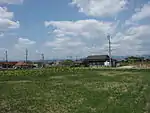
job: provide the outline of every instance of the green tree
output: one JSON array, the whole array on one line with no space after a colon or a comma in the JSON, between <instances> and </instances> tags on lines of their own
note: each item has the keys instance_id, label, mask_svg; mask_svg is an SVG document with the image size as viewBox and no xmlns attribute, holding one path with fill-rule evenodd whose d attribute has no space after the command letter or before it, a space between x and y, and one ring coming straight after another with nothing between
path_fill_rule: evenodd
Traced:
<instances>
[{"instance_id":1,"label":"green tree","mask_svg":"<svg viewBox=\"0 0 150 113\"><path fill-rule=\"evenodd\" d=\"M70 60L64 60L62 63L63 66L70 66L74 65L74 61Z\"/></svg>"},{"instance_id":2,"label":"green tree","mask_svg":"<svg viewBox=\"0 0 150 113\"><path fill-rule=\"evenodd\" d=\"M126 57L126 61L128 61L130 63L143 61L144 59L144 57L137 57L131 56L127 58Z\"/></svg>"}]
</instances>

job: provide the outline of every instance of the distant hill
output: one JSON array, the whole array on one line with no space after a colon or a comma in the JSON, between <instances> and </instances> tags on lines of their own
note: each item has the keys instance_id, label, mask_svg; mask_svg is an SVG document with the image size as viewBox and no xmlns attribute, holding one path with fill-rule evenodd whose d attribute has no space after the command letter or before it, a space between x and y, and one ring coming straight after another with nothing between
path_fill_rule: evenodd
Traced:
<instances>
[{"instance_id":1,"label":"distant hill","mask_svg":"<svg viewBox=\"0 0 150 113\"><path fill-rule=\"evenodd\" d=\"M123 60L129 56L112 56L113 59L119 60Z\"/></svg>"}]
</instances>

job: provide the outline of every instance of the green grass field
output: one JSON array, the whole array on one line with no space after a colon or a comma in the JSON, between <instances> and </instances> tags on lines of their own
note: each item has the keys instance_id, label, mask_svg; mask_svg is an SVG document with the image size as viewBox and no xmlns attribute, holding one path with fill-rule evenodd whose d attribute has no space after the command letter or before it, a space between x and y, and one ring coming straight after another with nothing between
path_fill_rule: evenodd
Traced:
<instances>
[{"instance_id":1,"label":"green grass field","mask_svg":"<svg viewBox=\"0 0 150 113\"><path fill-rule=\"evenodd\" d=\"M91 69L73 69L65 68L67 69L52 68L54 69L36 70L29 70L27 71L23 70L17 71L3 71L5 72L0 71L0 113L150 113L150 70L127 70Z\"/></svg>"}]
</instances>

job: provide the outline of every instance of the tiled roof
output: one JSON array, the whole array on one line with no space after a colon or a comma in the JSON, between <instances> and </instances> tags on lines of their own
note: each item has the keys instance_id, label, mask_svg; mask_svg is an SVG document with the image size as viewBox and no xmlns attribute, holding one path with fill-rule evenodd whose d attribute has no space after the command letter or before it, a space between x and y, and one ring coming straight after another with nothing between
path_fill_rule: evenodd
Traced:
<instances>
[{"instance_id":1,"label":"tiled roof","mask_svg":"<svg viewBox=\"0 0 150 113\"><path fill-rule=\"evenodd\" d=\"M109 59L109 56L107 55L91 55L93 56L88 56L87 59L90 60L102 60Z\"/></svg>"},{"instance_id":2,"label":"tiled roof","mask_svg":"<svg viewBox=\"0 0 150 113\"><path fill-rule=\"evenodd\" d=\"M14 65L16 66L25 66L30 65L24 62L19 62Z\"/></svg>"}]
</instances>

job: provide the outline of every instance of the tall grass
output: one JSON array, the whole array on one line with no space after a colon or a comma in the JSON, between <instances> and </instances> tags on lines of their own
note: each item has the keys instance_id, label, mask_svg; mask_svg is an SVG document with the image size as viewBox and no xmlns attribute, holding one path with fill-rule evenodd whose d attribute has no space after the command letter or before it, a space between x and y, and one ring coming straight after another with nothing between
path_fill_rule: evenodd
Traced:
<instances>
[{"instance_id":1,"label":"tall grass","mask_svg":"<svg viewBox=\"0 0 150 113\"><path fill-rule=\"evenodd\" d=\"M150 70L146 70L127 69L129 70L123 69L103 69L81 68L72 68L57 67L53 68L36 70L27 70L5 71L0 71L0 113L145 113L149 113L150 109L149 104L150 106Z\"/></svg>"}]
</instances>

